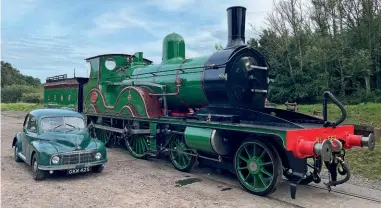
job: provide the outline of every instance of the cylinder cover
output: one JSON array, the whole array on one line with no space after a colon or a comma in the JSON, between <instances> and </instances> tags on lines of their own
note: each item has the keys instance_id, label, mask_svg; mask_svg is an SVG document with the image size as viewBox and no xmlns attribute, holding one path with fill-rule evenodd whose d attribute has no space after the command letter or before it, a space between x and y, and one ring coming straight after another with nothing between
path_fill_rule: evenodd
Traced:
<instances>
[{"instance_id":1,"label":"cylinder cover","mask_svg":"<svg viewBox=\"0 0 381 208\"><path fill-rule=\"evenodd\" d=\"M188 146L189 147L197 150L209 153L212 153L220 155L227 155L230 151L229 145L228 145L227 141L221 131L212 129L192 127L187 127L185 131L185 141Z\"/></svg>"}]
</instances>

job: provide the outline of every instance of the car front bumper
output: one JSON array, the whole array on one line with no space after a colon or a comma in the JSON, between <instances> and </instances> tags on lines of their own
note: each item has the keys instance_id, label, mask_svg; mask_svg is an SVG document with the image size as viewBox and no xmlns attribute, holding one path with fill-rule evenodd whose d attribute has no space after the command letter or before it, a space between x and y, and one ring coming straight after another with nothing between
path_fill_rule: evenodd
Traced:
<instances>
[{"instance_id":1,"label":"car front bumper","mask_svg":"<svg viewBox=\"0 0 381 208\"><path fill-rule=\"evenodd\" d=\"M90 167L99 165L103 165L108 161L106 160L100 160L102 161L97 161L86 163L77 164L65 165L51 165L47 166L43 165L39 165L38 168L40 170L48 170L46 171L55 170L64 170L75 169L79 168Z\"/></svg>"}]
</instances>

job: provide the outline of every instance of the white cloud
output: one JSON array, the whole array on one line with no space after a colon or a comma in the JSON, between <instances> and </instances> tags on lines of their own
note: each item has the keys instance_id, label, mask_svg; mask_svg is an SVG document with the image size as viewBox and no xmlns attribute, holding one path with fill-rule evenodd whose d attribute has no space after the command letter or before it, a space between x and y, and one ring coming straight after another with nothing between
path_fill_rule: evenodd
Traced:
<instances>
[{"instance_id":1,"label":"white cloud","mask_svg":"<svg viewBox=\"0 0 381 208\"><path fill-rule=\"evenodd\" d=\"M109 12L104 13L94 19L95 27L89 31L89 36L93 37L100 35L104 35L117 32L121 29L131 28L138 28L142 29L153 36L158 38L159 37L155 29L161 27L168 26L168 23L161 22L150 19L144 18L147 16L143 13L138 13L135 11L140 11L139 8L141 7L131 7L129 8L123 8L116 12L115 11Z\"/></svg>"},{"instance_id":2,"label":"white cloud","mask_svg":"<svg viewBox=\"0 0 381 208\"><path fill-rule=\"evenodd\" d=\"M152 60L157 64L161 62L162 48L162 43L164 36L172 32L176 32L184 38L186 45L186 58L212 54L214 50L214 44L219 43L225 47L227 39L227 17L226 8L237 5L246 7L246 41L255 34L249 26L250 22L258 29L262 26L265 20L266 12L271 10L272 1L266 0L238 0L232 3L225 0L152 0L138 5L127 4L123 7L104 12L93 18L89 29L75 30L69 25L62 25L55 19L47 20L47 24L43 25L42 29L18 39L11 39L3 43L7 50L3 50L8 60L19 62L23 59L23 64L15 64L21 70L26 70L27 74L39 72L39 77L51 76L64 73L72 74L73 67L77 70L76 75L86 76L86 71L84 58L101 54L112 53L123 53L132 54L136 52L143 52L145 58ZM34 0L24 1L20 9L12 0L4 0L3 4L13 5L11 10L16 14L20 11L28 13L34 9L37 4ZM126 32L130 34L136 34L136 38L128 38L116 41L110 40L110 35L123 37ZM148 41L139 37L141 31L151 35ZM159 12L151 13L147 11L153 8ZM163 18L168 15L175 18Z\"/></svg>"}]
</instances>

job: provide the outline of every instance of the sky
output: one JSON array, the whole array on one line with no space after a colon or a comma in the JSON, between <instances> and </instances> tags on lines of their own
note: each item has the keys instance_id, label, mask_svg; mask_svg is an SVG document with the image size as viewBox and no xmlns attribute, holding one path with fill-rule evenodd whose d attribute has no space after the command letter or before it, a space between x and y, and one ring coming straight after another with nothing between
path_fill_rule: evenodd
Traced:
<instances>
[{"instance_id":1,"label":"sky","mask_svg":"<svg viewBox=\"0 0 381 208\"><path fill-rule=\"evenodd\" d=\"M167 34L174 32L179 34L185 39L186 49L186 58L211 54L215 51L214 44L219 43L224 47L227 42L227 16L226 9L230 6L243 6L247 8L246 15L246 41L256 34L249 24L253 25L257 30L265 27L265 18L272 8L273 0L134 0L5 0L1 0L1 60L10 63L24 74L39 78L44 84L46 77L62 74L68 74L68 77L73 77L74 68L77 76L87 77L87 70L85 58L101 54L114 53L120 53L133 54L137 52L143 52L145 58L149 59L156 63L161 63L162 41Z\"/></svg>"}]
</instances>

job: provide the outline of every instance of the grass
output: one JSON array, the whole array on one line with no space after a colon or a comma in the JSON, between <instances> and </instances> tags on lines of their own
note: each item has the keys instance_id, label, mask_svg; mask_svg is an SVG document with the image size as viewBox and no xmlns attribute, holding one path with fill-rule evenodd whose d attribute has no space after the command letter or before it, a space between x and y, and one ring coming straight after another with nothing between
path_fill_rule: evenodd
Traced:
<instances>
[{"instance_id":1,"label":"grass","mask_svg":"<svg viewBox=\"0 0 381 208\"><path fill-rule=\"evenodd\" d=\"M35 109L43 108L43 104L25 103L1 103L0 105L1 111L5 111L20 112L28 112Z\"/></svg>"},{"instance_id":2,"label":"grass","mask_svg":"<svg viewBox=\"0 0 381 208\"><path fill-rule=\"evenodd\" d=\"M372 152L364 148L354 148L347 151L345 158L354 172L371 179L381 180L381 141L377 140L375 149ZM371 125L378 128L381 128L381 104L373 103L366 103L368 104L350 105L345 106L347 113L347 118L345 123L352 124L358 124ZM5 104L1 104L1 111L17 111L26 112L34 109L43 108L43 104L19 103L9 103ZM299 106L298 112L312 115L315 110L322 111L322 104L316 104L314 105L303 105ZM341 114L339 108L331 104L328 107L328 120L335 120L339 118ZM282 104L279 108L285 108Z\"/></svg>"}]
</instances>

